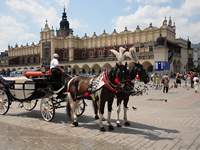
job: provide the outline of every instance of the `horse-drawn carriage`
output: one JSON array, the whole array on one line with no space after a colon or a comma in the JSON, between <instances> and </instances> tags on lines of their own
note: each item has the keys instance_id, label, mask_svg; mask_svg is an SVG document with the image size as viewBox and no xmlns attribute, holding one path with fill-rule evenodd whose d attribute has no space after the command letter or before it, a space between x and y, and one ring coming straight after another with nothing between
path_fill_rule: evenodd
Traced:
<instances>
[{"instance_id":1,"label":"horse-drawn carriage","mask_svg":"<svg viewBox=\"0 0 200 150\"><path fill-rule=\"evenodd\" d=\"M129 97L134 89L134 82L137 76L139 80L145 83L149 82L148 76L142 65L138 61L134 48L130 48L128 52L123 48L119 48L119 52L115 50L111 50L116 56L119 62L113 67L108 71L107 69L99 75L94 77L82 77L84 76L67 77L60 83L64 84L58 89L56 90L51 86L55 84L53 83L49 75L44 75L38 71L38 76L34 78L21 77L15 78L6 78L0 77L0 114L6 114L12 102L16 101L20 102L25 109L30 110L34 109L39 99L41 99L40 109L43 119L47 121L51 121L55 114L55 109L63 107L66 107L71 118L73 126L78 126L78 121L77 116L80 116L84 112L86 104L83 99L89 99L93 101L95 113L95 119L99 119L99 125L101 131L105 131L103 124L103 117L105 104L107 101L108 107L108 118L107 120L109 129L112 130L111 117L112 106L115 96L117 99L117 126L121 126L119 118L120 109L122 101L124 105L124 124L129 125L127 114ZM127 63L123 64L122 62L125 58L125 56L135 61L133 67L128 67ZM70 105L60 105L64 102ZM137 90L140 91L140 88Z\"/></svg>"},{"instance_id":2,"label":"horse-drawn carriage","mask_svg":"<svg viewBox=\"0 0 200 150\"><path fill-rule=\"evenodd\" d=\"M27 110L29 111L33 110L36 106L39 100L40 100L40 108L41 114L44 120L47 121L51 121L54 117L55 113L55 109L59 108L66 107L67 99L68 99L66 90L67 80L68 79L65 79L65 83L57 90L52 90L52 85L51 76L43 73L41 72L35 72L35 77L27 78L27 76L13 77L0 77L0 113L1 115L5 115L8 111L10 107L10 105L14 102L18 102L21 104L18 106L24 107L26 111ZM80 103L77 115L81 115L84 111L85 109L85 103L83 99ZM27 75L30 77L28 72Z\"/></svg>"}]
</instances>

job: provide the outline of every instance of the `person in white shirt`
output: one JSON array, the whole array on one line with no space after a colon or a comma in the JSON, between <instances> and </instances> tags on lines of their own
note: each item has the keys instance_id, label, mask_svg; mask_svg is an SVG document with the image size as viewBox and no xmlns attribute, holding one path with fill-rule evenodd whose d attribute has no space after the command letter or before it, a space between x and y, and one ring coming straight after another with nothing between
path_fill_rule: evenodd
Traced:
<instances>
[{"instance_id":1,"label":"person in white shirt","mask_svg":"<svg viewBox=\"0 0 200 150\"><path fill-rule=\"evenodd\" d=\"M57 90L61 88L64 82L63 72L61 68L60 69L59 60L58 62L59 55L55 53L53 54L53 58L50 63L51 77L51 79L53 90Z\"/></svg>"},{"instance_id":2,"label":"person in white shirt","mask_svg":"<svg viewBox=\"0 0 200 150\"><path fill-rule=\"evenodd\" d=\"M56 53L54 53L53 56L53 58L50 63L50 69L55 68L59 66L59 60L58 62L59 55Z\"/></svg>"},{"instance_id":3,"label":"person in white shirt","mask_svg":"<svg viewBox=\"0 0 200 150\"><path fill-rule=\"evenodd\" d=\"M196 93L197 93L199 86L199 79L196 74L193 79L194 83L195 94Z\"/></svg>"}]
</instances>

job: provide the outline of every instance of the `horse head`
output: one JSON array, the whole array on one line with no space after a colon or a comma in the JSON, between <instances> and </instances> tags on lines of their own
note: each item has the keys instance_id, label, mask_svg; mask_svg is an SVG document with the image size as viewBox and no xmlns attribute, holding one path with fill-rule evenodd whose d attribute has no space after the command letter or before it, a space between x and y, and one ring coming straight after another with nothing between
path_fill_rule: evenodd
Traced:
<instances>
[{"instance_id":1,"label":"horse head","mask_svg":"<svg viewBox=\"0 0 200 150\"><path fill-rule=\"evenodd\" d=\"M108 79L107 77L108 83L107 81L107 86L110 86L110 89L113 88L113 91L117 92L122 90L124 88L126 80L128 73L127 64L124 64L126 65L116 63L115 67L111 68L111 69L108 73Z\"/></svg>"}]
</instances>

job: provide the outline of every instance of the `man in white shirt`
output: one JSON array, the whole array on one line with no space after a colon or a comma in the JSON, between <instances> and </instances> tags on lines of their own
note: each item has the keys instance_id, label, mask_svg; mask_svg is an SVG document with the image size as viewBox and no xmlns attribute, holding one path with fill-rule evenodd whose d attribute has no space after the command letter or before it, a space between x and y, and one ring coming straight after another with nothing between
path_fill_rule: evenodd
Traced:
<instances>
[{"instance_id":1,"label":"man in white shirt","mask_svg":"<svg viewBox=\"0 0 200 150\"><path fill-rule=\"evenodd\" d=\"M59 60L58 62L59 55L55 53L53 54L53 58L50 63L50 69L55 68L59 66Z\"/></svg>"},{"instance_id":2,"label":"man in white shirt","mask_svg":"<svg viewBox=\"0 0 200 150\"><path fill-rule=\"evenodd\" d=\"M63 72L60 67L58 59L59 57L59 55L55 53L53 54L53 58L50 63L51 75L51 81L53 86L53 90L57 90L61 88L63 84L64 81Z\"/></svg>"},{"instance_id":3,"label":"man in white shirt","mask_svg":"<svg viewBox=\"0 0 200 150\"><path fill-rule=\"evenodd\" d=\"M199 84L199 79L197 75L198 74L195 74L193 79L194 83L195 94L196 93L198 92Z\"/></svg>"}]
</instances>

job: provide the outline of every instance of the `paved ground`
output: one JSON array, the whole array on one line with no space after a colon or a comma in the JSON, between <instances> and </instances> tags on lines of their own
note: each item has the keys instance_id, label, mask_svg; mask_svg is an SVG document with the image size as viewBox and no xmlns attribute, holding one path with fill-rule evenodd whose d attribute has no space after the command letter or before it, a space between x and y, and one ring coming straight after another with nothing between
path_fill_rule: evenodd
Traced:
<instances>
[{"instance_id":1,"label":"paved ground","mask_svg":"<svg viewBox=\"0 0 200 150\"><path fill-rule=\"evenodd\" d=\"M41 150L46 149L51 150L58 149L82 149L86 150L101 149L128 149L132 150L136 149L145 150L200 150L200 93L196 93L192 90L187 90L183 88L176 89L171 89L167 95L158 90L151 90L149 95L131 97L129 105L128 117L131 123L130 127L115 128L115 131L102 133L98 129L97 121L93 120L93 110L90 101L86 101L88 105L83 116L79 118L80 126L76 128L71 126L65 114L64 108L56 111L55 119L51 122L47 122L43 121L39 111L39 104L35 111L29 112L25 111L17 107L17 104L13 104L9 112L6 116L0 116L0 150L18 150L39 149ZM112 118L116 119L116 107L114 104ZM132 106L136 106L137 110L133 111ZM161 100L167 98L167 102ZM115 120L113 120L113 125L115 126Z\"/></svg>"}]
</instances>

